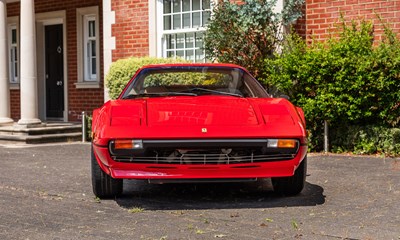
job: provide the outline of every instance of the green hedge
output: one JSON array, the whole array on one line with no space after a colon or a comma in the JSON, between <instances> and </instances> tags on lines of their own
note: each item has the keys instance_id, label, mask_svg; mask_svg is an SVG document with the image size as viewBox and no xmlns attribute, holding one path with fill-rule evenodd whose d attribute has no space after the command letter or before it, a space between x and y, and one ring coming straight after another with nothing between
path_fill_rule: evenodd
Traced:
<instances>
[{"instance_id":1,"label":"green hedge","mask_svg":"<svg viewBox=\"0 0 400 240\"><path fill-rule=\"evenodd\" d=\"M389 128L381 126L343 126L331 130L331 140L332 152L336 152L338 153L351 151L357 154L383 154L391 156L400 156L400 128Z\"/></svg>"},{"instance_id":2,"label":"green hedge","mask_svg":"<svg viewBox=\"0 0 400 240\"><path fill-rule=\"evenodd\" d=\"M116 99L121 93L125 86L134 75L137 70L142 67L146 65L152 64L167 63L177 63L188 62L182 59L162 58L144 57L140 58L132 57L133 58L122 59L118 60L112 64L108 73L105 78L105 84L109 91L109 95L111 99Z\"/></svg>"},{"instance_id":3,"label":"green hedge","mask_svg":"<svg viewBox=\"0 0 400 240\"><path fill-rule=\"evenodd\" d=\"M349 126L356 125L361 126L370 125L381 126L387 129L399 127L400 115L400 41L391 30L387 28L382 40L375 40L373 34L373 25L369 22L364 21L347 24L343 21L329 39L323 43L316 41L307 45L303 39L293 34L287 38L282 53L274 58L265 60L264 69L268 75L263 81L270 86L276 86L278 90L290 96L292 101L304 109L311 135L310 144L311 150L317 151L322 149L323 120L328 120L332 129L336 129L342 126ZM354 149L342 149L351 151Z\"/></svg>"}]
</instances>

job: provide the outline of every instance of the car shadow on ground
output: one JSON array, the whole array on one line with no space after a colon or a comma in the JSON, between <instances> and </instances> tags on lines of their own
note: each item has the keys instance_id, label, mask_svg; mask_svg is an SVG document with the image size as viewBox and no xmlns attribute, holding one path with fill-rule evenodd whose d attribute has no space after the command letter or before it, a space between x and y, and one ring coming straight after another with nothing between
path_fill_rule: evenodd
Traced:
<instances>
[{"instance_id":1,"label":"car shadow on ground","mask_svg":"<svg viewBox=\"0 0 400 240\"><path fill-rule=\"evenodd\" d=\"M324 189L320 186L307 182L303 190L299 195L291 197L280 196L274 193L270 179L264 179L256 182L240 183L214 183L192 184L164 184L160 185L150 184L144 181L130 180L124 182L124 194L115 201L122 207L127 209L138 207L148 210L186 210L209 209L229 209L252 208L271 208L282 207L313 206L320 205L325 203Z\"/></svg>"}]
</instances>

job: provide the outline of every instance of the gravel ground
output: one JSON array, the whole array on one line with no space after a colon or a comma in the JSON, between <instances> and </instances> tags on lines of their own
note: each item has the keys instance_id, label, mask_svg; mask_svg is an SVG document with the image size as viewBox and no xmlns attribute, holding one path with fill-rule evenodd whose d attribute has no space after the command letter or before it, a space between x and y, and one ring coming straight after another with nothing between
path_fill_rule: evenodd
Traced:
<instances>
[{"instance_id":1,"label":"gravel ground","mask_svg":"<svg viewBox=\"0 0 400 240\"><path fill-rule=\"evenodd\" d=\"M251 183L207 184L178 184L150 185L145 182L132 180L124 182L124 196L110 200L97 200L91 191L90 166L90 145L77 143L29 146L25 145L0 146L0 239L191 239L371 239L400 239L400 159L364 156L309 154L307 185L302 193L295 197L279 197L273 193L269 179Z\"/></svg>"}]
</instances>

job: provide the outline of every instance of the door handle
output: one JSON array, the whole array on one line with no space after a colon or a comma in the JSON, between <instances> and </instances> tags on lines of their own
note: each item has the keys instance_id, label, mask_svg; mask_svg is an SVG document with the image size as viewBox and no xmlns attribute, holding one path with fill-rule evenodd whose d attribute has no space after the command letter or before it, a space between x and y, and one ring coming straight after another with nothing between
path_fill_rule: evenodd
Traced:
<instances>
[{"instance_id":1,"label":"door handle","mask_svg":"<svg viewBox=\"0 0 400 240\"><path fill-rule=\"evenodd\" d=\"M63 85L63 81L57 81L56 84L58 86L62 86Z\"/></svg>"}]
</instances>

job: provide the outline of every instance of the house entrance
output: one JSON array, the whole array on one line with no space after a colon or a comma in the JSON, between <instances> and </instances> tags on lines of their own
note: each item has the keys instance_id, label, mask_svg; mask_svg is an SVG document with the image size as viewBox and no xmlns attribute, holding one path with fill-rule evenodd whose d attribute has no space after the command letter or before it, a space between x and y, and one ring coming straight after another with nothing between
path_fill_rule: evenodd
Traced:
<instances>
[{"instance_id":1,"label":"house entrance","mask_svg":"<svg viewBox=\"0 0 400 240\"><path fill-rule=\"evenodd\" d=\"M63 24L58 24L56 25L49 25L45 26L45 86L46 118L49 119L55 119L53 120L63 119L64 107L64 76L63 53Z\"/></svg>"}]
</instances>

